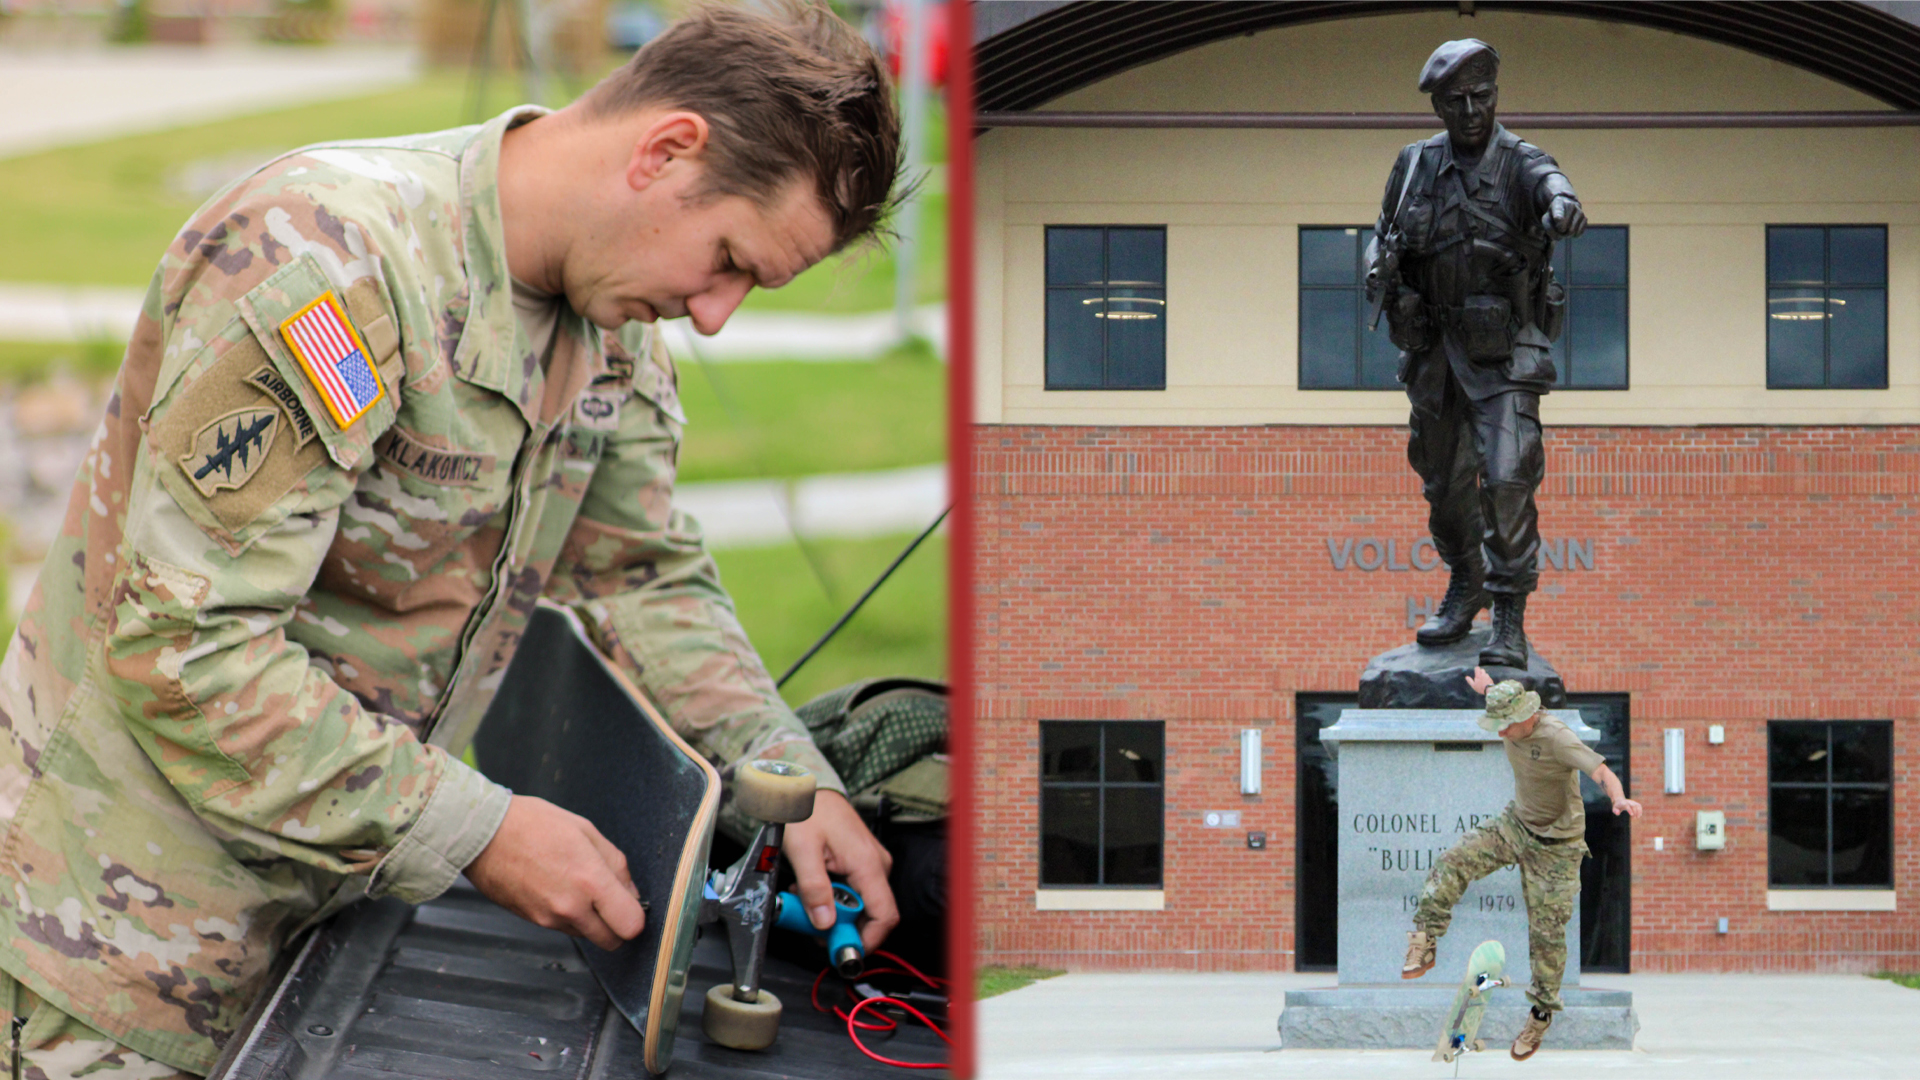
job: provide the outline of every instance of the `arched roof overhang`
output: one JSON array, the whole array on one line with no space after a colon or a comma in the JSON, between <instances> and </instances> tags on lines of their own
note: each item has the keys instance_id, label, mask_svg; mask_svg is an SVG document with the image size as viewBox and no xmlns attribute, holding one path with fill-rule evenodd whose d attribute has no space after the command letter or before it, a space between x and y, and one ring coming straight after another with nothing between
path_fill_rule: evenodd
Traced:
<instances>
[{"instance_id":1,"label":"arched roof overhang","mask_svg":"<svg viewBox=\"0 0 1920 1080\"><path fill-rule=\"evenodd\" d=\"M1735 47L1819 74L1904 111L1920 110L1920 3L1913 0L1810 2L1803 0L1699 2L1596 2L1592 0L1447 2L1443 3L1295 0L1075 0L1064 2L1002 1L975 4L975 110L981 113L1027 111L1079 88L1153 61L1224 38L1303 23L1404 12L1414 8L1509 10L1614 21L1680 33Z\"/></svg>"}]
</instances>

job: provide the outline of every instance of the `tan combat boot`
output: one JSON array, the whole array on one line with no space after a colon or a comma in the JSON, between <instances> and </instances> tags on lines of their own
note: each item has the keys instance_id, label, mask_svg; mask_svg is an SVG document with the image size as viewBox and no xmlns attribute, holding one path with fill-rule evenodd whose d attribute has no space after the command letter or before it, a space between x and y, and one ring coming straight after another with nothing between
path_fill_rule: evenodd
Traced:
<instances>
[{"instance_id":1,"label":"tan combat boot","mask_svg":"<svg viewBox=\"0 0 1920 1080\"><path fill-rule=\"evenodd\" d=\"M1423 931L1417 930L1409 933L1409 942L1401 975L1402 979L1416 979L1428 972L1435 964L1437 942Z\"/></svg>"},{"instance_id":2,"label":"tan combat boot","mask_svg":"<svg viewBox=\"0 0 1920 1080\"><path fill-rule=\"evenodd\" d=\"M1539 1049L1553 1016L1550 1011L1545 1019L1541 1019L1529 1008L1526 1023L1513 1042L1510 1052L1512 1059L1522 1061L1528 1059Z\"/></svg>"}]
</instances>

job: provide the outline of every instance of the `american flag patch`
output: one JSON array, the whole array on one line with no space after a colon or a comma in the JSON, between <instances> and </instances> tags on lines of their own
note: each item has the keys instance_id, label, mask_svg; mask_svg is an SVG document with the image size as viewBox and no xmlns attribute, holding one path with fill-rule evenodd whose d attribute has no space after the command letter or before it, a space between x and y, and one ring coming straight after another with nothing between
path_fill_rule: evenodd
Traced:
<instances>
[{"instance_id":1,"label":"american flag patch","mask_svg":"<svg viewBox=\"0 0 1920 1080\"><path fill-rule=\"evenodd\" d=\"M346 316L334 294L329 290L282 324L279 331L326 406L337 427L347 428L384 396L384 387L368 356L366 346Z\"/></svg>"}]
</instances>

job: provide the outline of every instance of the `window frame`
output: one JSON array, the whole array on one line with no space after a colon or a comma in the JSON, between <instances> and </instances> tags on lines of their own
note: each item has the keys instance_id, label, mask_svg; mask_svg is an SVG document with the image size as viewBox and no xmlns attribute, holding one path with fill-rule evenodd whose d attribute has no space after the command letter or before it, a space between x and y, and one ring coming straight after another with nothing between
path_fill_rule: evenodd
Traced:
<instances>
[{"instance_id":1,"label":"window frame","mask_svg":"<svg viewBox=\"0 0 1920 1080\"><path fill-rule=\"evenodd\" d=\"M1770 391L1847 390L1889 390L1892 345L1889 335L1893 294L1889 283L1892 276L1890 230L1886 222L1779 222L1766 224L1763 242L1763 267L1764 281L1762 293L1766 381L1765 388ZM1880 380L1876 385L1832 386L1832 365L1831 318L1823 322L1822 362L1823 378L1818 385L1789 385L1776 382L1771 327L1773 298L1769 294L1777 288L1811 288L1805 285L1776 284L1772 262L1772 235L1775 229L1822 229L1823 261L1822 300L1830 304L1835 286L1832 268L1832 230L1838 228L1877 229L1881 236L1883 279L1877 287L1882 294ZM1873 288L1877 286L1841 285L1840 288Z\"/></svg>"},{"instance_id":2,"label":"window frame","mask_svg":"<svg viewBox=\"0 0 1920 1080\"><path fill-rule=\"evenodd\" d=\"M1167 224L1109 222L1105 223L1064 223L1044 225L1042 258L1043 390L1047 392L1147 392L1165 391L1167 386L1167 327L1171 305L1167 277ZM1050 244L1055 229L1100 230L1102 234L1102 280L1097 284L1104 296L1113 288L1148 288L1152 286L1115 285L1110 275L1110 232L1115 229L1156 230L1160 232L1162 260L1158 288L1162 294L1160 311L1161 327L1159 378L1154 385L1112 385L1110 371L1110 344L1103 324L1100 361L1102 382L1098 386L1056 385L1050 360L1054 339L1054 325L1049 313L1051 295L1055 290L1086 289L1095 287L1094 283L1054 284L1050 278Z\"/></svg>"},{"instance_id":3,"label":"window frame","mask_svg":"<svg viewBox=\"0 0 1920 1080\"><path fill-rule=\"evenodd\" d=\"M1772 719L1767 722L1767 887L1769 891L1884 891L1897 888L1897 858L1893 850L1897 840L1896 795L1893 770L1895 725L1892 720L1826 720ZM1887 804L1885 825L1888 848L1887 882L1871 884L1838 884L1834 883L1834 795L1839 790L1878 791L1886 793ZM1824 790L1826 815L1825 884L1787 883L1776 882L1773 877L1773 844L1775 839L1774 792L1780 790ZM1835 727L1841 724L1870 725L1886 729L1888 779L1884 781L1833 781L1832 776L1834 759L1833 736ZM1823 781L1780 781L1775 779L1773 766L1774 732L1782 725L1818 725L1824 729L1827 741L1825 753L1827 779Z\"/></svg>"},{"instance_id":4,"label":"window frame","mask_svg":"<svg viewBox=\"0 0 1920 1080\"><path fill-rule=\"evenodd\" d=\"M1303 392L1402 392L1405 386L1396 379L1387 385L1366 385L1362 383L1370 307L1365 296L1365 260L1369 237L1375 228L1373 224L1302 224L1296 227L1296 390ZM1307 385L1306 366L1308 331L1306 294L1310 292L1352 292L1356 299L1357 319L1354 327L1353 382L1345 385ZM1351 285L1309 284L1305 272L1306 248L1305 237L1308 232L1336 232L1353 232L1356 245L1356 282ZM1380 327L1372 333L1386 334L1386 318L1383 310Z\"/></svg>"},{"instance_id":5,"label":"window frame","mask_svg":"<svg viewBox=\"0 0 1920 1080\"><path fill-rule=\"evenodd\" d=\"M1043 891L1078 890L1163 891L1166 883L1167 817L1166 778L1168 774L1166 724L1165 720L1113 720L1054 719L1039 721L1038 743L1041 758L1039 771L1039 802L1036 808L1036 874L1037 888ZM1106 790L1110 788L1153 789L1160 791L1158 843L1160 854L1157 879L1154 883L1108 883L1106 862L1107 832ZM1098 861L1095 882L1048 882L1047 877L1046 852L1046 792L1050 790L1084 790L1091 788L1098 792L1097 810L1098 836L1096 847ZM1101 733L1098 751L1099 778L1092 781L1056 781L1048 779L1045 771L1046 725L1059 723L1091 724ZM1158 730L1160 748L1159 781L1110 781L1106 779L1107 739L1109 727L1121 724L1151 726Z\"/></svg>"},{"instance_id":6,"label":"window frame","mask_svg":"<svg viewBox=\"0 0 1920 1080\"><path fill-rule=\"evenodd\" d=\"M1556 361L1565 359L1570 370L1554 383L1554 390L1610 392L1631 390L1631 331L1632 319L1631 226L1627 224L1588 224L1587 232L1599 229L1618 229L1622 236L1623 282L1619 285L1576 285L1572 244L1582 238L1556 241L1555 255L1564 250L1568 263L1566 279L1560 283L1566 291L1568 310L1561 337L1553 343L1553 356ZM1577 315L1576 296L1581 292L1619 292L1622 303L1622 336L1623 348L1622 381L1617 385L1580 385L1570 381L1575 361L1572 351L1572 335Z\"/></svg>"}]
</instances>

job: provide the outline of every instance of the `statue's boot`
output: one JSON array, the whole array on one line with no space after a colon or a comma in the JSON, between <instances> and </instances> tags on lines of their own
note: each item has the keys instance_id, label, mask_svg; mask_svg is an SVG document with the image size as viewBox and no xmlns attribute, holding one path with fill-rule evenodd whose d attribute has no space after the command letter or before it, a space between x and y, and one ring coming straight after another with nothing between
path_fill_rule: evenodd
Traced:
<instances>
[{"instance_id":1,"label":"statue's boot","mask_svg":"<svg viewBox=\"0 0 1920 1080\"><path fill-rule=\"evenodd\" d=\"M1422 646L1439 646L1456 642L1468 634L1479 611L1487 605L1487 597L1484 591L1484 571L1480 564L1463 561L1451 567L1449 584L1438 608L1416 632L1416 641Z\"/></svg>"},{"instance_id":2,"label":"statue's boot","mask_svg":"<svg viewBox=\"0 0 1920 1080\"><path fill-rule=\"evenodd\" d=\"M1528 665L1530 647L1524 631L1524 617L1528 594L1495 593L1492 600L1493 637L1489 644L1480 654L1480 664L1484 667L1502 667L1525 670Z\"/></svg>"}]
</instances>

